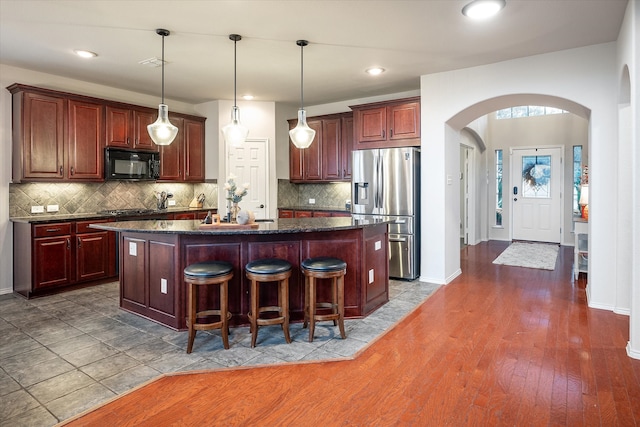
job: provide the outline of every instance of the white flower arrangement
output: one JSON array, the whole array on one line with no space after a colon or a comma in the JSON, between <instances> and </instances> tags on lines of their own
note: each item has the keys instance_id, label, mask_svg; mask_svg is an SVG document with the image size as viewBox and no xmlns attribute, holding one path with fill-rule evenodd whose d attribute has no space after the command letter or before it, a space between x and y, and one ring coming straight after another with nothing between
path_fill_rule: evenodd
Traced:
<instances>
[{"instance_id":1,"label":"white flower arrangement","mask_svg":"<svg viewBox=\"0 0 640 427\"><path fill-rule=\"evenodd\" d=\"M245 183L240 187L238 187L235 181L237 177L233 174L230 174L228 178L226 183L224 184L224 188L227 193L226 199L234 203L239 203L245 195L247 195L249 187L249 183Z\"/></svg>"}]
</instances>

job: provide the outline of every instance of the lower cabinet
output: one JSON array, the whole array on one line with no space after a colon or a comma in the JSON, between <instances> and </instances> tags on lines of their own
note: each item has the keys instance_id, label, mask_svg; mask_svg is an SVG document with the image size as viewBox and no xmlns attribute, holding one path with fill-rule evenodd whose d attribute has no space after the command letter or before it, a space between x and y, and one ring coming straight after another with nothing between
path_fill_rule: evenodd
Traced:
<instances>
[{"instance_id":1,"label":"lower cabinet","mask_svg":"<svg viewBox=\"0 0 640 427\"><path fill-rule=\"evenodd\" d=\"M177 244L178 237L174 235L158 235L150 236L132 234L121 237L120 243L120 306L124 309L131 311L176 329L184 325L185 306L177 296L182 280L178 273L179 259L179 252Z\"/></svg>"},{"instance_id":2,"label":"lower cabinet","mask_svg":"<svg viewBox=\"0 0 640 427\"><path fill-rule=\"evenodd\" d=\"M345 317L363 317L388 301L388 235L386 223L361 229L270 235L189 235L154 233L122 232L120 259L121 307L175 329L181 330L186 328L186 291L182 276L183 269L192 263L219 260L232 263L234 275L229 284L229 309L232 314L231 325L248 324L249 299L249 283L244 274L244 266L252 260L275 257L288 260L294 266L289 282L289 298L291 319L298 322L304 318L304 276L300 269L301 262L308 257L331 256L343 259L348 264L345 279ZM200 310L219 305L217 287L212 287L211 293L203 290L199 297ZM261 305L274 305L277 300L277 287L267 286L260 290ZM331 291L323 288L319 297L330 297L321 293Z\"/></svg>"},{"instance_id":3,"label":"lower cabinet","mask_svg":"<svg viewBox=\"0 0 640 427\"><path fill-rule=\"evenodd\" d=\"M87 228L90 223L107 222L107 220L67 222L40 224L14 223L14 290L28 298L49 292L62 287L110 278L116 276L115 241L115 233Z\"/></svg>"}]
</instances>

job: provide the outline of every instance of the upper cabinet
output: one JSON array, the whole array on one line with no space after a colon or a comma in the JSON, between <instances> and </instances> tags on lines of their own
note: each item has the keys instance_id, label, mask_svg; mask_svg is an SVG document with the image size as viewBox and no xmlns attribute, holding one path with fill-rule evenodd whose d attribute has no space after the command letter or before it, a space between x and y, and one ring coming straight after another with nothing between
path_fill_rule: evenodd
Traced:
<instances>
[{"instance_id":1,"label":"upper cabinet","mask_svg":"<svg viewBox=\"0 0 640 427\"><path fill-rule=\"evenodd\" d=\"M184 118L170 114L170 122L179 128L178 133L174 141L169 146L159 146L160 156L160 176L159 180L163 181L184 182L203 182L205 177L204 148L204 118L200 120Z\"/></svg>"},{"instance_id":2,"label":"upper cabinet","mask_svg":"<svg viewBox=\"0 0 640 427\"><path fill-rule=\"evenodd\" d=\"M157 151L157 146L154 144L147 131L147 125L152 124L155 120L157 116L157 112L149 109L145 110L120 107L115 105L108 105L106 108L106 123L107 127L106 136L106 146L142 150Z\"/></svg>"},{"instance_id":3,"label":"upper cabinet","mask_svg":"<svg viewBox=\"0 0 640 427\"><path fill-rule=\"evenodd\" d=\"M162 180L178 182L204 182L204 117L172 113L171 120L179 129L178 137L171 145L162 149L153 143L147 132L147 125L153 123L157 116L157 110L149 108L18 84L13 84L7 88L13 95L13 183L34 181L47 182L104 181L104 147L114 147L161 152Z\"/></svg>"},{"instance_id":4,"label":"upper cabinet","mask_svg":"<svg viewBox=\"0 0 640 427\"><path fill-rule=\"evenodd\" d=\"M13 95L13 182L32 181L103 181L103 160L104 107L98 103L75 99L59 95L51 91L15 84L7 88Z\"/></svg>"},{"instance_id":5,"label":"upper cabinet","mask_svg":"<svg viewBox=\"0 0 640 427\"><path fill-rule=\"evenodd\" d=\"M349 181L351 177L351 153L353 142L353 118L352 113L345 113L324 116L310 117L307 120L308 125L317 132L310 147L303 149L297 149L290 140L290 181L298 183L309 182L326 182ZM289 124L290 129L296 126L298 119L290 119Z\"/></svg>"},{"instance_id":6,"label":"upper cabinet","mask_svg":"<svg viewBox=\"0 0 640 427\"><path fill-rule=\"evenodd\" d=\"M411 146L420 146L420 97L413 97L404 99L352 106L354 121L354 132L355 136L354 149L360 149Z\"/></svg>"}]
</instances>

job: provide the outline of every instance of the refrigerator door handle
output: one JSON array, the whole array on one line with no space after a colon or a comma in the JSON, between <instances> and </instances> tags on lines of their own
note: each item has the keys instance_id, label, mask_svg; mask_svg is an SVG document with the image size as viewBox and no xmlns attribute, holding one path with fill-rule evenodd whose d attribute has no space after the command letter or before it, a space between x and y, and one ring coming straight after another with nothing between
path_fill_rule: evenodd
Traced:
<instances>
[{"instance_id":1,"label":"refrigerator door handle","mask_svg":"<svg viewBox=\"0 0 640 427\"><path fill-rule=\"evenodd\" d=\"M379 158L376 154L374 157L374 174L373 181L375 185L373 190L374 194L374 214L378 214L377 209L379 206L379 176L380 178L379 171Z\"/></svg>"},{"instance_id":2,"label":"refrigerator door handle","mask_svg":"<svg viewBox=\"0 0 640 427\"><path fill-rule=\"evenodd\" d=\"M384 208L383 203L385 195L384 192L384 165L383 161L382 156L380 157L379 166L380 171L379 176L379 199L380 205L379 203L380 210L381 208L380 214L385 213L381 210Z\"/></svg>"}]
</instances>

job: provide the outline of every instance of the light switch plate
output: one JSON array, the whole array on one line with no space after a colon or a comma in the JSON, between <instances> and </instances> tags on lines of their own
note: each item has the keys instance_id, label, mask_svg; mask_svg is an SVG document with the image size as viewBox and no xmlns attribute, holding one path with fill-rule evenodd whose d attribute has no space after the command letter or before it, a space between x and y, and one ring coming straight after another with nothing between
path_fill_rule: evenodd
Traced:
<instances>
[{"instance_id":1,"label":"light switch plate","mask_svg":"<svg viewBox=\"0 0 640 427\"><path fill-rule=\"evenodd\" d=\"M169 200L168 203L169 206L174 206L176 205L176 201L174 200Z\"/></svg>"},{"instance_id":2,"label":"light switch plate","mask_svg":"<svg viewBox=\"0 0 640 427\"><path fill-rule=\"evenodd\" d=\"M57 212L59 211L59 207L56 203L56 205L47 205L47 209L46 207L47 212Z\"/></svg>"},{"instance_id":3,"label":"light switch plate","mask_svg":"<svg viewBox=\"0 0 640 427\"><path fill-rule=\"evenodd\" d=\"M31 213L44 213L44 206L31 206Z\"/></svg>"},{"instance_id":4,"label":"light switch plate","mask_svg":"<svg viewBox=\"0 0 640 427\"><path fill-rule=\"evenodd\" d=\"M133 256L137 256L137 244L134 242L129 242L129 255Z\"/></svg>"},{"instance_id":5,"label":"light switch plate","mask_svg":"<svg viewBox=\"0 0 640 427\"><path fill-rule=\"evenodd\" d=\"M309 200L309 204L315 204L316 202L314 198L310 198Z\"/></svg>"},{"instance_id":6,"label":"light switch plate","mask_svg":"<svg viewBox=\"0 0 640 427\"><path fill-rule=\"evenodd\" d=\"M374 282L374 269L370 269L368 273L369 277L368 276L369 281L369 285L370 284Z\"/></svg>"},{"instance_id":7,"label":"light switch plate","mask_svg":"<svg viewBox=\"0 0 640 427\"><path fill-rule=\"evenodd\" d=\"M382 247L382 242L380 241L376 241L375 244L375 249L376 251L381 249Z\"/></svg>"},{"instance_id":8,"label":"light switch plate","mask_svg":"<svg viewBox=\"0 0 640 427\"><path fill-rule=\"evenodd\" d=\"M161 278L161 293L166 294L167 294L167 279L163 278Z\"/></svg>"}]
</instances>

